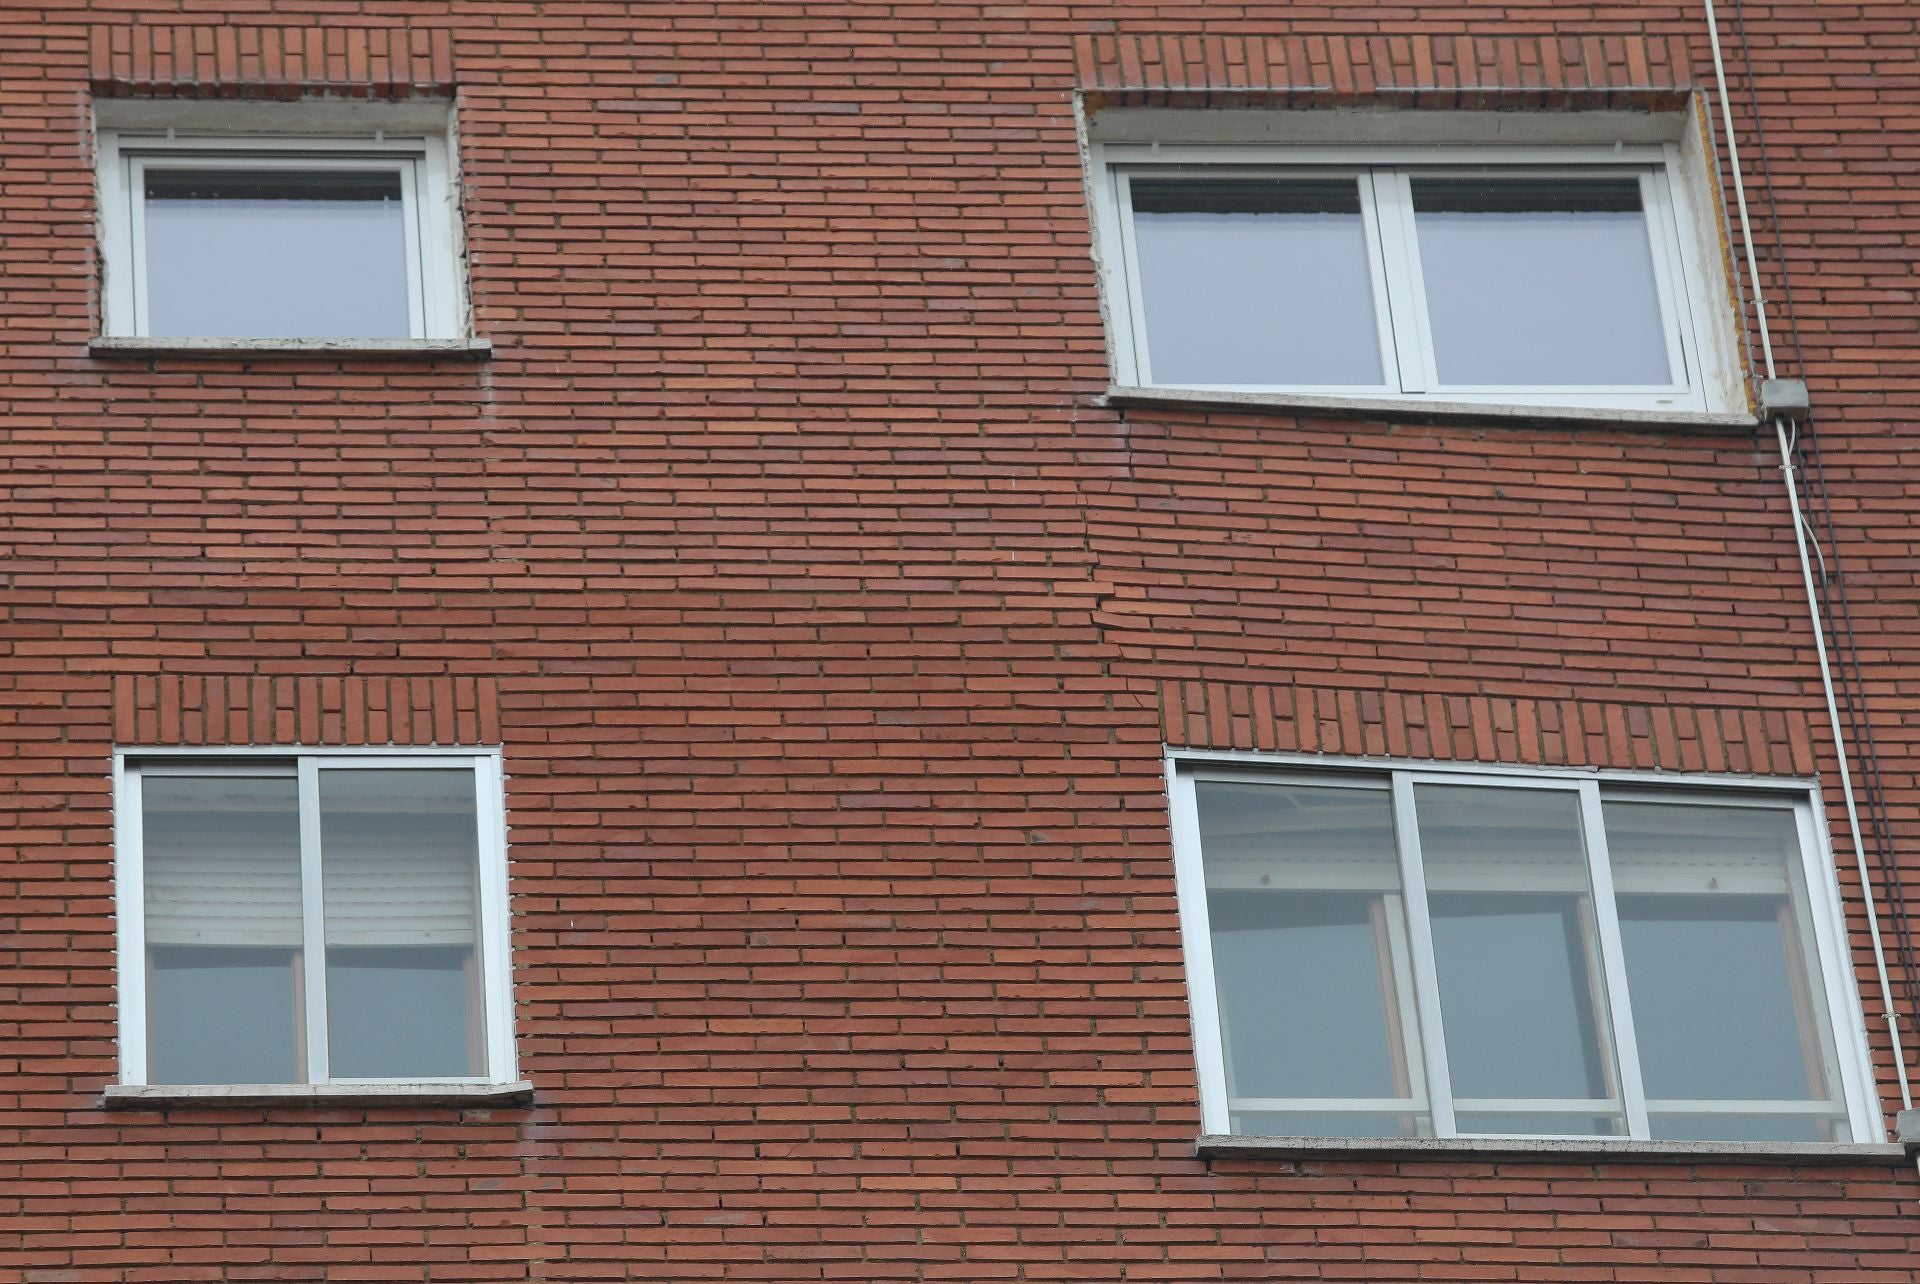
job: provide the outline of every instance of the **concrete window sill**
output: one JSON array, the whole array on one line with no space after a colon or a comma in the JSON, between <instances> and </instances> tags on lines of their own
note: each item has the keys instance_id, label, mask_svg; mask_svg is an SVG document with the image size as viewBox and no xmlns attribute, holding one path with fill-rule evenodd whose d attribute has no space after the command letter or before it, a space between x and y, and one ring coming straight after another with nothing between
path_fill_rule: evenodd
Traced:
<instances>
[{"instance_id":1,"label":"concrete window sill","mask_svg":"<svg viewBox=\"0 0 1920 1284\"><path fill-rule=\"evenodd\" d=\"M246 357L324 357L342 359L486 360L492 356L492 343L485 339L399 339L395 340L317 339L200 339L102 336L90 340L89 353L96 357L188 357L211 356Z\"/></svg>"},{"instance_id":2,"label":"concrete window sill","mask_svg":"<svg viewBox=\"0 0 1920 1284\"><path fill-rule=\"evenodd\" d=\"M1541 406L1431 401L1396 398L1345 397L1287 393L1259 393L1114 386L1105 394L1107 403L1114 406L1180 408L1356 418L1404 422L1471 422L1490 425L1566 425L1696 432L1752 432L1759 421L1751 414L1731 414L1610 407Z\"/></svg>"},{"instance_id":3,"label":"concrete window sill","mask_svg":"<svg viewBox=\"0 0 1920 1284\"><path fill-rule=\"evenodd\" d=\"M533 1099L534 1087L528 1081L501 1084L428 1082L380 1084L339 1083L280 1085L108 1085L101 1096L104 1108L121 1110L162 1110L174 1108L274 1105L446 1105L468 1107L525 1105Z\"/></svg>"},{"instance_id":4,"label":"concrete window sill","mask_svg":"<svg viewBox=\"0 0 1920 1284\"><path fill-rule=\"evenodd\" d=\"M1196 1142L1196 1152L1205 1158L1243 1158L1304 1156L1428 1160L1498 1159L1512 1161L1589 1163L1614 1159L1630 1162L1702 1163L1818 1164L1876 1166L1904 1164L1908 1149L1901 1144L1651 1141L1620 1139L1342 1138L1255 1137L1202 1135Z\"/></svg>"}]
</instances>

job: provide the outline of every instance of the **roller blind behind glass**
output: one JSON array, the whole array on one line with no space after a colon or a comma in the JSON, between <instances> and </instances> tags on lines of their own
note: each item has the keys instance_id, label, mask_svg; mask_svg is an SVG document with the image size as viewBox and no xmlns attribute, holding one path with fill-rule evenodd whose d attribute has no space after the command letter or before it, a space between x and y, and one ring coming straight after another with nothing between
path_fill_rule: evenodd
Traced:
<instances>
[{"instance_id":1,"label":"roller blind behind glass","mask_svg":"<svg viewBox=\"0 0 1920 1284\"><path fill-rule=\"evenodd\" d=\"M328 768L319 771L318 794L323 876L329 1064L334 1076L352 1078L465 1076L483 1074L485 1024L477 972L475 879L478 834L474 775L465 770Z\"/></svg>"},{"instance_id":2,"label":"roller blind behind glass","mask_svg":"<svg viewBox=\"0 0 1920 1284\"><path fill-rule=\"evenodd\" d=\"M327 769L320 774L321 836L327 946L473 945L476 926L477 817L473 772L461 770Z\"/></svg>"},{"instance_id":3,"label":"roller blind behind glass","mask_svg":"<svg viewBox=\"0 0 1920 1284\"><path fill-rule=\"evenodd\" d=\"M330 770L322 773L323 813L322 840L328 945L344 946L473 945L476 927L477 830L473 773L459 770ZM302 924L300 851L295 777L149 777L144 784L147 940L151 945L208 945L300 948Z\"/></svg>"},{"instance_id":4,"label":"roller blind behind glass","mask_svg":"<svg viewBox=\"0 0 1920 1284\"><path fill-rule=\"evenodd\" d=\"M149 946L221 946L296 949L301 947L302 901L297 781L291 772L277 777L150 775L143 780L143 815L146 935Z\"/></svg>"}]
</instances>

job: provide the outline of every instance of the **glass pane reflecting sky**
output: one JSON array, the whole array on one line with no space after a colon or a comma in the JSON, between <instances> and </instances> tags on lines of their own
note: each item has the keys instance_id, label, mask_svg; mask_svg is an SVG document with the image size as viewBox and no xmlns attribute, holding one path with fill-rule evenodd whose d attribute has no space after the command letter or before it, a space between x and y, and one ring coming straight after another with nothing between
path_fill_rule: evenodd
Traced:
<instances>
[{"instance_id":1,"label":"glass pane reflecting sky","mask_svg":"<svg viewBox=\"0 0 1920 1284\"><path fill-rule=\"evenodd\" d=\"M145 178L145 281L149 334L158 337L243 338L408 338L409 278L400 176L394 172L148 169Z\"/></svg>"},{"instance_id":2,"label":"glass pane reflecting sky","mask_svg":"<svg viewBox=\"0 0 1920 1284\"><path fill-rule=\"evenodd\" d=\"M328 769L320 775L320 808L331 1073L344 1077L444 1077L484 1073L483 1024L477 968L477 814L472 771L420 769Z\"/></svg>"},{"instance_id":3,"label":"glass pane reflecting sky","mask_svg":"<svg viewBox=\"0 0 1920 1284\"><path fill-rule=\"evenodd\" d=\"M305 1078L297 1054L297 964L301 942L301 891L297 785L293 778L149 776L141 782L148 973L149 1081L168 1084L291 1083Z\"/></svg>"},{"instance_id":4,"label":"glass pane reflecting sky","mask_svg":"<svg viewBox=\"0 0 1920 1284\"><path fill-rule=\"evenodd\" d=\"M1652 250L1637 179L1413 179L1412 184L1421 264L1439 379L1448 385L1664 385L1672 382L1654 272Z\"/></svg>"},{"instance_id":5,"label":"glass pane reflecting sky","mask_svg":"<svg viewBox=\"0 0 1920 1284\"><path fill-rule=\"evenodd\" d=\"M1158 385L1320 385L1377 387L1383 383L1381 357L1364 224L1356 179L1278 181L1269 179L1200 180L1136 178L1131 183L1136 244L1152 378Z\"/></svg>"},{"instance_id":6,"label":"glass pane reflecting sky","mask_svg":"<svg viewBox=\"0 0 1920 1284\"><path fill-rule=\"evenodd\" d=\"M1415 1081L1407 1035L1411 1029L1410 996L1395 973L1396 939L1404 940L1391 806L1386 790L1202 781L1196 788L1207 874L1212 950L1232 1099L1365 1098L1412 1101ZM1299 1133L1416 1132L1424 1126L1425 1113L1411 1109L1333 1123L1325 1113L1242 1113L1262 1130Z\"/></svg>"},{"instance_id":7,"label":"glass pane reflecting sky","mask_svg":"<svg viewBox=\"0 0 1920 1284\"><path fill-rule=\"evenodd\" d=\"M1838 1101L1838 1075L1817 955L1808 947L1813 935L1804 895L1797 821L1788 810L1609 801L1603 810L1613 855L1625 966L1647 1096L1652 1100ZM1702 1114L1685 1125L1690 1136L1744 1138L1768 1122ZM1774 1122L1796 1137L1815 1124L1783 1115Z\"/></svg>"},{"instance_id":8,"label":"glass pane reflecting sky","mask_svg":"<svg viewBox=\"0 0 1920 1284\"><path fill-rule=\"evenodd\" d=\"M1415 790L1448 1060L1456 1099L1591 1100L1612 1098L1615 1078L1605 1035L1604 988L1600 977L1578 797L1569 791L1421 784ZM1589 1130L1554 1112L1554 1118L1513 1116L1496 1131L1545 1133Z\"/></svg>"}]
</instances>

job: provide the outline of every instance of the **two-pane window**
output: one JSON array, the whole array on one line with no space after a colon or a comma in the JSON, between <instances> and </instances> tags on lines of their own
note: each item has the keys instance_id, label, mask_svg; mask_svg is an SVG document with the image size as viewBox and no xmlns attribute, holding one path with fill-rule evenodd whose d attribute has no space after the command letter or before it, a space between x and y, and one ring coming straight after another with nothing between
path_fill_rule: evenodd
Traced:
<instances>
[{"instance_id":1,"label":"two-pane window","mask_svg":"<svg viewBox=\"0 0 1920 1284\"><path fill-rule=\"evenodd\" d=\"M113 131L104 135L100 176L106 275L107 331L109 335L184 340L418 340L462 337L464 312L444 140L433 138L254 140L155 137Z\"/></svg>"},{"instance_id":2,"label":"two-pane window","mask_svg":"<svg viewBox=\"0 0 1920 1284\"><path fill-rule=\"evenodd\" d=\"M1391 164L1366 154L1318 159L1271 151L1263 163L1243 151L1177 164L1162 150L1106 148L1105 226L1110 235L1108 290L1120 383L1151 387L1689 411L1714 409L1692 297L1701 289L1686 260L1679 202L1664 149L1655 147L1635 163L1612 151L1578 164L1406 156Z\"/></svg>"},{"instance_id":3,"label":"two-pane window","mask_svg":"<svg viewBox=\"0 0 1920 1284\"><path fill-rule=\"evenodd\" d=\"M513 1062L506 987L503 857L498 762L490 755L337 755L260 758L131 758L123 763L119 806L124 1080L130 1084L282 1084L403 1081L506 1081Z\"/></svg>"},{"instance_id":4,"label":"two-pane window","mask_svg":"<svg viewBox=\"0 0 1920 1284\"><path fill-rule=\"evenodd\" d=\"M1806 790L1667 789L1581 778L1401 769L1386 771L1245 770L1190 765L1175 773L1175 823L1209 1131L1247 1135L1627 1137L1658 1140L1837 1141L1872 1139L1872 1091L1859 1044L1858 1009Z\"/></svg>"}]
</instances>

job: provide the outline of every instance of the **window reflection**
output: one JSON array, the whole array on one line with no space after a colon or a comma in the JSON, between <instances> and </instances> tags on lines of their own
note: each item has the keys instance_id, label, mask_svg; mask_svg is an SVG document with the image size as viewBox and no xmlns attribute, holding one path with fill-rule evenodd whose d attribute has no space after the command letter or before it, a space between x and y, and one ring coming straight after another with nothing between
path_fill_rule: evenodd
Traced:
<instances>
[{"instance_id":1,"label":"window reflection","mask_svg":"<svg viewBox=\"0 0 1920 1284\"><path fill-rule=\"evenodd\" d=\"M410 335L410 286L401 177L396 171L303 171L273 168L188 170L148 166L144 180L146 333L161 338L404 338Z\"/></svg>"},{"instance_id":2,"label":"window reflection","mask_svg":"<svg viewBox=\"0 0 1920 1284\"><path fill-rule=\"evenodd\" d=\"M1669 362L1649 232L1638 179L1413 178L1411 184L1426 304L1440 383L1461 386L1661 386L1677 381Z\"/></svg>"},{"instance_id":3,"label":"window reflection","mask_svg":"<svg viewBox=\"0 0 1920 1284\"><path fill-rule=\"evenodd\" d=\"M1383 384L1383 373L1365 228L1356 179L1313 180L1136 178L1131 183L1134 232L1147 320L1149 354L1155 382L1188 386L1286 384L1373 387Z\"/></svg>"}]
</instances>

